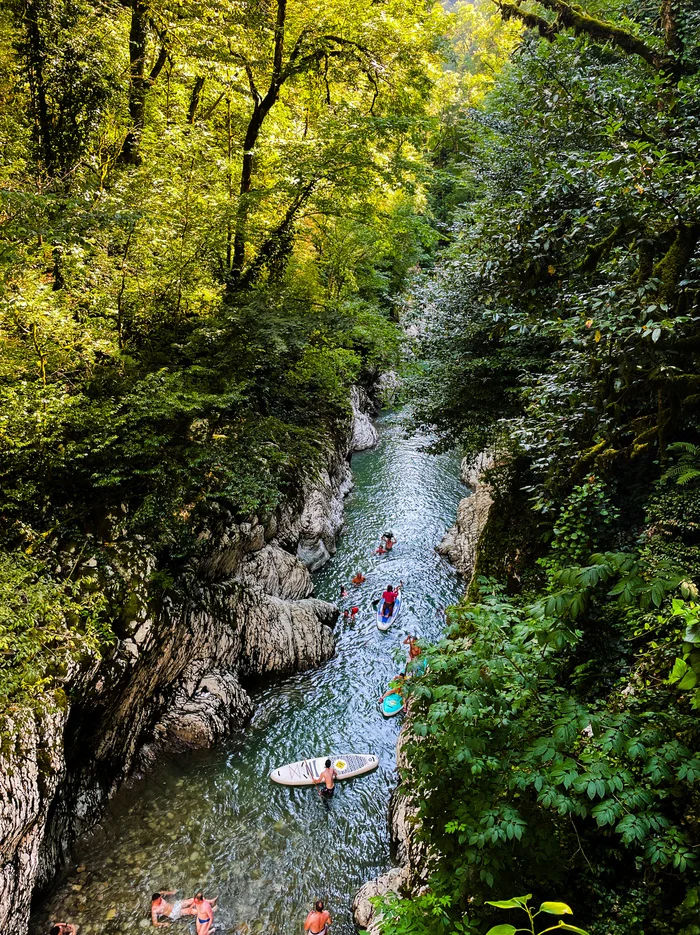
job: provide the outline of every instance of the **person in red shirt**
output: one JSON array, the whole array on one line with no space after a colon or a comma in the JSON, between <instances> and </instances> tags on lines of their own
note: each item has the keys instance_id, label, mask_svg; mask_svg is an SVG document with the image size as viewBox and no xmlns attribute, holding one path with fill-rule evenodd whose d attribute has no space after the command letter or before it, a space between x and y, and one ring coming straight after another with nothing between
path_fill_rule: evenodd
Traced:
<instances>
[{"instance_id":1,"label":"person in red shirt","mask_svg":"<svg viewBox=\"0 0 700 935\"><path fill-rule=\"evenodd\" d=\"M382 614L386 616L391 616L393 613L394 604L398 595L398 590L394 590L393 585L389 584L383 593L382 596L384 603Z\"/></svg>"}]
</instances>

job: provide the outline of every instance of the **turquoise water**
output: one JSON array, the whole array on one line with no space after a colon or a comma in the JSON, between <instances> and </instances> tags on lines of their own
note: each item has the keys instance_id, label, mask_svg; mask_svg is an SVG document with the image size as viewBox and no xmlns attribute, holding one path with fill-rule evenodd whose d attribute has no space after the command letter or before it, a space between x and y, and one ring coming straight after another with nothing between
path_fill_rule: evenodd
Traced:
<instances>
[{"instance_id":1,"label":"turquoise water","mask_svg":"<svg viewBox=\"0 0 700 935\"><path fill-rule=\"evenodd\" d=\"M360 609L355 622L338 621L336 656L321 668L286 678L253 693L257 709L251 726L216 749L165 760L145 780L116 797L96 832L76 846L76 868L35 913L33 928L39 933L53 917L81 925L81 935L132 933L149 926L150 893L156 889L178 889L184 898L201 886L207 896L219 895L218 933L300 933L312 900L323 897L334 919L334 935L352 934L351 898L362 883L392 866L386 809L395 780L395 744L402 716L384 720L376 701L405 659L404 638L408 632L427 638L437 638L443 626L443 610L462 593L460 578L433 549L454 518L457 502L464 494L456 455L431 456L420 450L423 438L404 438L398 416L390 413L379 420L381 439L376 449L352 457L355 487L346 502L346 524L335 558L315 576L315 595ZM277 787L266 778L273 767L308 756L352 751L377 753L381 762L376 772L338 786L334 799L326 804L314 789ZM388 583L394 584L404 579L404 603L398 623L386 633L378 632L372 603ZM399 540L392 555L374 555L381 533L391 528ZM358 569L368 581L357 589L348 583ZM339 602L340 585L349 584L350 598ZM192 921L178 922L176 930L185 935Z\"/></svg>"}]
</instances>

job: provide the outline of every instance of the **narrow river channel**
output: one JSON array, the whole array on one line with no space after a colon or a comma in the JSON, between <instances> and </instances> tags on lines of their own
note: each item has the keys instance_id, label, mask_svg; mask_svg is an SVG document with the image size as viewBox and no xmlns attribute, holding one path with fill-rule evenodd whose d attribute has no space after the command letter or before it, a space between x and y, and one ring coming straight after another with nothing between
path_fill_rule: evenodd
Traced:
<instances>
[{"instance_id":1,"label":"narrow river channel","mask_svg":"<svg viewBox=\"0 0 700 935\"><path fill-rule=\"evenodd\" d=\"M80 935L133 935L150 925L150 892L159 889L177 889L183 898L201 886L209 897L218 894L217 933L299 935L312 900L323 897L334 918L333 935L352 934L351 897L364 881L392 865L386 809L395 780L395 744L401 718L382 719L376 701L405 656L404 638L408 632L435 639L444 625L443 608L456 600L463 586L451 566L433 550L453 520L457 503L464 490L459 480L459 461L455 455L430 456L421 450L422 438L404 438L398 415L388 414L379 419L380 442L374 450L353 456L354 489L346 501L346 524L335 558L315 576L315 595L361 609L354 623L339 621L337 653L324 667L280 680L255 693L256 712L251 726L217 749L168 759L134 788L117 796L97 831L77 846L75 869L36 912L31 929L39 934L51 917L80 924ZM291 789L274 785L267 779L270 768L308 756L352 751L377 753L381 765L374 773L340 785L333 800L326 804L312 788ZM404 604L399 622L386 635L377 630L372 602L386 585L404 579ZM399 540L390 556L374 555L380 534L390 527ZM359 569L368 579L361 588L350 588L350 600L339 602L340 587ZM176 924L181 935L194 928L191 920Z\"/></svg>"}]
</instances>

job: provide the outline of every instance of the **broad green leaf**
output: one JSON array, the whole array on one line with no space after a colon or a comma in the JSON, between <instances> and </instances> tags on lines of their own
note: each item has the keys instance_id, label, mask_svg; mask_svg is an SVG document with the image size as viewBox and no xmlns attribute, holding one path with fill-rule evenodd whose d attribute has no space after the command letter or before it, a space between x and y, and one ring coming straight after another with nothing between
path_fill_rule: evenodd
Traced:
<instances>
[{"instance_id":1,"label":"broad green leaf","mask_svg":"<svg viewBox=\"0 0 700 935\"><path fill-rule=\"evenodd\" d=\"M573 912L569 906L563 902L547 901L541 904L539 911L557 915L573 914Z\"/></svg>"},{"instance_id":2,"label":"broad green leaf","mask_svg":"<svg viewBox=\"0 0 700 935\"><path fill-rule=\"evenodd\" d=\"M505 909L512 908L520 908L520 903L514 898L509 900L493 901L486 901L486 904L499 908Z\"/></svg>"},{"instance_id":3,"label":"broad green leaf","mask_svg":"<svg viewBox=\"0 0 700 935\"><path fill-rule=\"evenodd\" d=\"M513 935L516 931L516 927L512 925L508 924L500 924L496 926L491 928L487 933L487 935Z\"/></svg>"}]
</instances>

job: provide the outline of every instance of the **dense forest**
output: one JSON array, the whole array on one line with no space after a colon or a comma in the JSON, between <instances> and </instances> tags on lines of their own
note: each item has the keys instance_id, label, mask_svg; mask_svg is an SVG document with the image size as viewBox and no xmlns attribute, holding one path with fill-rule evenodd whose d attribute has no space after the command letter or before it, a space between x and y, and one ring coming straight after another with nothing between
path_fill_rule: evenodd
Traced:
<instances>
[{"instance_id":1,"label":"dense forest","mask_svg":"<svg viewBox=\"0 0 700 935\"><path fill-rule=\"evenodd\" d=\"M421 325L421 367L414 380L415 420L435 433L437 447L458 444L470 458L488 449L494 506L479 544L475 576L465 602L452 613L449 639L429 649L430 671L413 687L413 721L405 782L415 798L432 856L431 887L417 902L393 905L387 931L493 931L510 935L525 919L514 895L566 900L575 910L574 922L593 933L696 933L700 931L698 868L700 627L697 582L700 553L699 325L700 321L700 149L700 7L673 2L589 3L585 9L557 0L498 5L501 16L524 26L523 38L480 107L459 114L451 150L439 154L457 178L435 193L435 214L447 228L439 259L418 283L414 306ZM546 913L536 921L540 930L558 921Z\"/></svg>"},{"instance_id":2,"label":"dense forest","mask_svg":"<svg viewBox=\"0 0 700 935\"><path fill-rule=\"evenodd\" d=\"M445 641L424 649L431 666L412 686L409 766L402 779L417 801L430 859L430 886L419 897L389 900L382 925L385 933L516 931L516 893L567 901L591 935L700 933L699 816L700 600L696 584L700 554L700 4L673 0L590 0L585 9L561 0L482 0L441 5L427 0L209 0L9 0L0 13L0 704L47 704L61 695L69 661L103 652L119 631L119 596L100 572L120 537L146 540L159 559L153 595L176 588L183 568L207 545L201 533L216 516L265 516L314 471L348 418L350 384L371 385L380 371L404 367L413 426L428 431L437 451L456 447L470 459L487 450L494 507L480 542L476 572L465 600L451 611Z\"/></svg>"},{"instance_id":3,"label":"dense forest","mask_svg":"<svg viewBox=\"0 0 700 935\"><path fill-rule=\"evenodd\" d=\"M306 476L312 475L349 412L348 387L396 365L399 355L397 304L410 270L428 255L437 238L427 214L430 139L438 123L433 91L441 82L446 22L441 8L426 2L308 3L260 0L241 3L93 2L89 0L21 0L3 6L0 23L1 167L0 432L0 698L32 697L60 686L68 658L96 653L112 639L119 615L119 594L112 594L100 570L113 554L115 527L123 540L142 535L159 559L157 589L167 590L201 546L201 533L216 516L266 516Z\"/></svg>"}]
</instances>

